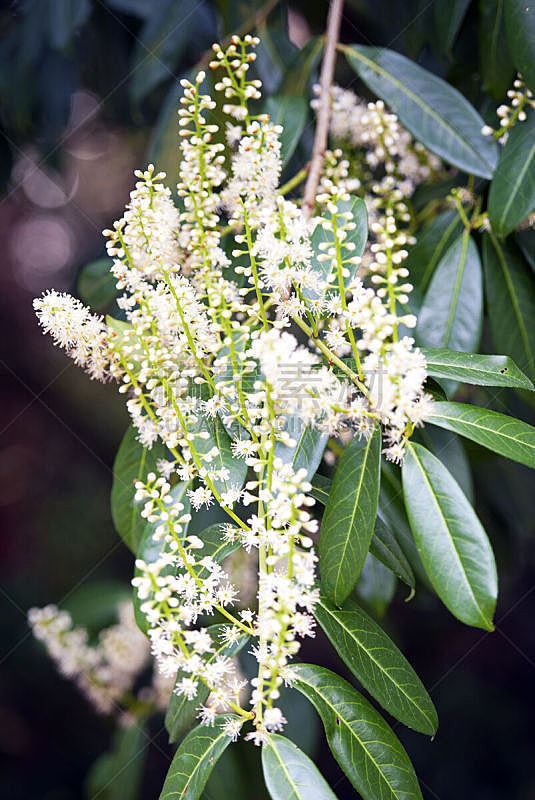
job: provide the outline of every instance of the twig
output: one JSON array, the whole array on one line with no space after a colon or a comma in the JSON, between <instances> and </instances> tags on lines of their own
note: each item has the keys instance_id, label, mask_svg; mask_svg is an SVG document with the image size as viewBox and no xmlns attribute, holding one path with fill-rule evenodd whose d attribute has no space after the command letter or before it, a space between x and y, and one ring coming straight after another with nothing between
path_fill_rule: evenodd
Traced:
<instances>
[{"instance_id":1,"label":"twig","mask_svg":"<svg viewBox=\"0 0 535 800\"><path fill-rule=\"evenodd\" d=\"M306 218L311 216L314 206L317 189L325 156L328 138L328 132L331 109L330 94L334 71L336 56L336 49L339 35L343 5L343 0L331 0L327 22L326 41L320 79L320 94L315 135L309 172L305 189L302 210Z\"/></svg>"}]
</instances>

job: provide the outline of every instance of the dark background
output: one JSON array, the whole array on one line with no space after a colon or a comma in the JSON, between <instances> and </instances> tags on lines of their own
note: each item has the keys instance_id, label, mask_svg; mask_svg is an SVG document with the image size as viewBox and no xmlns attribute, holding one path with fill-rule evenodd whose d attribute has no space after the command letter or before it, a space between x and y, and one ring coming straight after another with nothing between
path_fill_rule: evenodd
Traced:
<instances>
[{"instance_id":1,"label":"dark background","mask_svg":"<svg viewBox=\"0 0 535 800\"><path fill-rule=\"evenodd\" d=\"M0 632L0 796L14 800L72 800L83 797L84 779L91 763L108 747L114 724L96 715L72 685L62 679L28 630L25 616L29 606L68 602L106 582L129 582L133 559L113 530L109 507L112 461L128 420L115 388L91 382L37 328L31 300L47 287L76 292L77 277L84 264L105 254L100 230L120 215L134 181L132 171L150 158L172 170L177 157L174 118L179 79L197 62L211 42L238 28L261 4L234 2L199 3L171 0L30 0L2 4L0 12L0 81L2 137L0 141L1 326L2 436L0 455L0 506L3 513L0 589L2 612ZM425 800L535 799L533 712L535 708L535 561L533 503L534 483L529 471L474 448L469 451L475 474L476 505L497 553L501 589L494 634L471 629L454 620L436 600L421 591L407 606L400 586L384 623L429 689L439 712L440 727L434 743L397 725L396 730L413 759ZM442 53L435 43L444 3L348 1L341 36L346 41L390 45L451 80L482 110L497 104L482 94L479 72L477 2L470 5L460 35L450 53ZM158 720L152 727L142 800L157 798L172 753ZM300 45L325 28L326 1L293 3L290 12L292 40ZM310 748L340 799L357 797L320 738ZM303 654L341 669L321 635ZM527 420L532 413L516 399L501 392L499 401ZM264 789L252 781L243 796L250 800L264 799ZM267 24L280 29L287 8L270 13ZM275 67L268 62L266 81L278 82ZM504 50L504 87L512 73ZM338 79L348 84L353 78L342 67ZM294 167L303 166L307 153L297 153Z\"/></svg>"}]
</instances>

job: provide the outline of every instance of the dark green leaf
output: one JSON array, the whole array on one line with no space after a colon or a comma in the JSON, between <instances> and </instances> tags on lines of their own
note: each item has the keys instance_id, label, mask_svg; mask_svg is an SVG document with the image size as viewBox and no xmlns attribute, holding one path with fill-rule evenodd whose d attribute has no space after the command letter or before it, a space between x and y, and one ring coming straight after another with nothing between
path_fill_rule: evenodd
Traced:
<instances>
[{"instance_id":1,"label":"dark green leaf","mask_svg":"<svg viewBox=\"0 0 535 800\"><path fill-rule=\"evenodd\" d=\"M414 586L414 577L411 567L399 545L393 533L387 520L379 509L370 546L370 553L397 576L413 589ZM312 489L310 494L323 505L326 506L332 486L332 481L324 476L316 474L312 480Z\"/></svg>"},{"instance_id":2,"label":"dark green leaf","mask_svg":"<svg viewBox=\"0 0 535 800\"><path fill-rule=\"evenodd\" d=\"M487 409L476 407L472 405L452 402L439 402L433 404L429 415L426 421L430 423L454 432L510 459L535 469L535 428L528 424L513 417Z\"/></svg>"},{"instance_id":3,"label":"dark green leaf","mask_svg":"<svg viewBox=\"0 0 535 800\"><path fill-rule=\"evenodd\" d=\"M354 45L344 49L350 64L372 91L385 101L398 116L403 125L421 142L432 151L453 165L469 173L491 179L499 156L494 142L480 133L484 122L477 112L459 92L444 81L403 56L391 50L361 45Z\"/></svg>"},{"instance_id":4,"label":"dark green leaf","mask_svg":"<svg viewBox=\"0 0 535 800\"><path fill-rule=\"evenodd\" d=\"M137 719L127 727L119 727L114 736L111 750L98 758L91 768L86 781L87 797L91 800L136 800L140 797L144 766L150 742L149 736L142 721Z\"/></svg>"},{"instance_id":5,"label":"dark green leaf","mask_svg":"<svg viewBox=\"0 0 535 800\"><path fill-rule=\"evenodd\" d=\"M377 427L368 440L353 438L342 455L334 477L332 488L321 525L319 543L319 558L322 587L329 598L337 605L341 604L349 594L358 579L368 552L377 513L380 476L381 431Z\"/></svg>"},{"instance_id":6,"label":"dark green leaf","mask_svg":"<svg viewBox=\"0 0 535 800\"><path fill-rule=\"evenodd\" d=\"M113 481L111 495L111 508L114 525L117 531L131 550L136 553L145 525L145 521L140 515L142 508L134 502L135 489L134 484L137 480L145 480L148 473L152 471L157 471L157 461L166 457L166 449L158 440L149 451L136 440L136 431L132 425L127 430L119 448L113 467Z\"/></svg>"},{"instance_id":7,"label":"dark green leaf","mask_svg":"<svg viewBox=\"0 0 535 800\"><path fill-rule=\"evenodd\" d=\"M441 257L457 236L462 232L463 224L456 210L449 210L437 215L421 230L417 234L416 244L409 249L409 255L406 263L410 273L411 280L424 292L427 288L436 267Z\"/></svg>"},{"instance_id":8,"label":"dark green leaf","mask_svg":"<svg viewBox=\"0 0 535 800\"><path fill-rule=\"evenodd\" d=\"M134 101L139 102L150 92L163 81L174 76L174 68L190 39L192 27L196 21L196 11L202 6L194 0L169 0L166 4L155 8L154 12L148 18L136 38L132 64L132 74L129 85L131 95Z\"/></svg>"},{"instance_id":9,"label":"dark green leaf","mask_svg":"<svg viewBox=\"0 0 535 800\"><path fill-rule=\"evenodd\" d=\"M368 702L347 682L331 671L314 665L300 664L290 667L293 685L311 700L322 719L330 749L346 775L365 800L421 800L421 794L412 765L403 747L390 728Z\"/></svg>"},{"instance_id":10,"label":"dark green leaf","mask_svg":"<svg viewBox=\"0 0 535 800\"><path fill-rule=\"evenodd\" d=\"M483 80L483 87L496 101L500 101L505 95L512 83L514 72L514 67L505 40L504 9L504 0L479 0L479 55L480 69Z\"/></svg>"},{"instance_id":11,"label":"dark green leaf","mask_svg":"<svg viewBox=\"0 0 535 800\"><path fill-rule=\"evenodd\" d=\"M529 268L517 251L507 244L485 236L483 244L483 255L489 322L495 349L512 357L519 368L527 374L530 379L535 380L535 328L533 324L535 317L535 279Z\"/></svg>"},{"instance_id":12,"label":"dark green leaf","mask_svg":"<svg viewBox=\"0 0 535 800\"><path fill-rule=\"evenodd\" d=\"M308 112L308 104L306 98L301 95L275 95L268 98L265 104L265 113L269 114L271 123L283 126L283 132L280 137L281 143L281 155L283 167L288 163L296 148L306 123Z\"/></svg>"},{"instance_id":13,"label":"dark green leaf","mask_svg":"<svg viewBox=\"0 0 535 800\"><path fill-rule=\"evenodd\" d=\"M197 425L189 425L189 431L196 433L202 432L208 434L208 438L203 439L195 437L195 445L197 452L203 455L217 447L217 455L211 463L214 471L226 468L229 472L229 477L224 480L219 479L212 480L217 492L227 492L233 487L241 488L245 481L247 473L247 466L244 460L233 456L231 449L231 439L219 417L212 420L206 414L198 417Z\"/></svg>"},{"instance_id":14,"label":"dark green leaf","mask_svg":"<svg viewBox=\"0 0 535 800\"><path fill-rule=\"evenodd\" d=\"M262 763L265 782L272 800L336 800L336 796L332 792L327 783L312 761L290 740L280 735L272 734L269 738L269 742L262 747Z\"/></svg>"},{"instance_id":15,"label":"dark green leaf","mask_svg":"<svg viewBox=\"0 0 535 800\"><path fill-rule=\"evenodd\" d=\"M371 551L367 554L363 568L354 590L355 595L376 617L384 617L395 595L397 582L394 573L373 555Z\"/></svg>"},{"instance_id":16,"label":"dark green leaf","mask_svg":"<svg viewBox=\"0 0 535 800\"><path fill-rule=\"evenodd\" d=\"M531 228L516 231L514 235L514 240L520 249L524 257L531 268L532 271L535 272L535 230Z\"/></svg>"},{"instance_id":17,"label":"dark green leaf","mask_svg":"<svg viewBox=\"0 0 535 800\"><path fill-rule=\"evenodd\" d=\"M482 278L481 265L477 248L466 230L462 235L457 238L442 257L433 276L420 311L416 333L417 340L421 345L470 352L476 349L480 339L483 310Z\"/></svg>"},{"instance_id":18,"label":"dark green leaf","mask_svg":"<svg viewBox=\"0 0 535 800\"><path fill-rule=\"evenodd\" d=\"M511 131L501 153L497 168L491 184L488 203L488 214L493 231L499 236L504 237L514 230L535 208L535 112L529 108L525 122L518 122Z\"/></svg>"},{"instance_id":19,"label":"dark green leaf","mask_svg":"<svg viewBox=\"0 0 535 800\"><path fill-rule=\"evenodd\" d=\"M415 730L431 735L435 734L438 724L436 710L422 683L406 659L382 628L351 599L346 600L341 610L333 607L325 597L320 597L314 612L320 625L344 662L366 689L391 715Z\"/></svg>"},{"instance_id":20,"label":"dark green leaf","mask_svg":"<svg viewBox=\"0 0 535 800\"><path fill-rule=\"evenodd\" d=\"M521 73L526 83L533 92L535 92L535 6L525 0L505 0L505 28L510 52L517 71Z\"/></svg>"},{"instance_id":21,"label":"dark green leaf","mask_svg":"<svg viewBox=\"0 0 535 800\"><path fill-rule=\"evenodd\" d=\"M529 378L517 367L514 361L507 356L474 354L439 348L421 348L427 363L427 371L429 375L439 378L449 379L474 385L516 387L515 388L533 389L533 385Z\"/></svg>"},{"instance_id":22,"label":"dark green leaf","mask_svg":"<svg viewBox=\"0 0 535 800\"><path fill-rule=\"evenodd\" d=\"M422 446L408 442L402 473L405 501L411 526L422 560L433 586L444 603L454 615L465 623L493 631L492 619L497 599L497 577L493 553L485 532L473 509L454 479L440 461Z\"/></svg>"},{"instance_id":23,"label":"dark green leaf","mask_svg":"<svg viewBox=\"0 0 535 800\"><path fill-rule=\"evenodd\" d=\"M323 48L323 41L321 37L314 37L307 42L296 54L289 65L280 87L277 93L293 96L297 95L300 96L307 95L313 78L314 73L319 62Z\"/></svg>"},{"instance_id":24,"label":"dark green leaf","mask_svg":"<svg viewBox=\"0 0 535 800\"><path fill-rule=\"evenodd\" d=\"M224 751L231 742L230 738L222 729L223 722L229 718L238 719L235 715L225 715L217 716L213 727L203 726L196 726L182 741L176 752L166 777L159 800L198 800L215 764Z\"/></svg>"},{"instance_id":25,"label":"dark green leaf","mask_svg":"<svg viewBox=\"0 0 535 800\"><path fill-rule=\"evenodd\" d=\"M116 297L118 293L116 287L116 279L110 271L112 264L109 258L103 258L91 262L83 267L78 277L77 290L80 299L94 309L100 311L106 308Z\"/></svg>"},{"instance_id":26,"label":"dark green leaf","mask_svg":"<svg viewBox=\"0 0 535 800\"><path fill-rule=\"evenodd\" d=\"M449 54L458 34L471 1L472 0L435 0L433 5L435 28L435 35L440 45L441 51L445 54Z\"/></svg>"},{"instance_id":27,"label":"dark green leaf","mask_svg":"<svg viewBox=\"0 0 535 800\"><path fill-rule=\"evenodd\" d=\"M221 531L222 527L220 523L214 523L198 534L199 538L203 541L204 545L202 552L202 556L209 556L214 559L217 563L221 563L225 558L237 550L241 546L239 540L233 542L225 541L222 536ZM202 578L205 575L203 567L198 573Z\"/></svg>"},{"instance_id":28,"label":"dark green leaf","mask_svg":"<svg viewBox=\"0 0 535 800\"><path fill-rule=\"evenodd\" d=\"M171 695L165 718L165 726L169 734L170 743L176 742L195 722L199 706L205 703L210 693L209 689L203 684L199 682L197 696L190 700L184 695L177 695L174 691ZM249 640L249 636L242 634L233 645L222 644L221 635L227 626L223 624L210 625L206 630L212 639L215 650L207 659L208 663L213 661L217 656L222 655L232 658L244 647ZM175 682L175 686L186 674L179 670Z\"/></svg>"},{"instance_id":29,"label":"dark green leaf","mask_svg":"<svg viewBox=\"0 0 535 800\"><path fill-rule=\"evenodd\" d=\"M381 481L378 514L389 526L419 582L430 589L431 585L420 558L408 521L403 500L403 492L400 477L400 469L384 461L381 465Z\"/></svg>"}]
</instances>

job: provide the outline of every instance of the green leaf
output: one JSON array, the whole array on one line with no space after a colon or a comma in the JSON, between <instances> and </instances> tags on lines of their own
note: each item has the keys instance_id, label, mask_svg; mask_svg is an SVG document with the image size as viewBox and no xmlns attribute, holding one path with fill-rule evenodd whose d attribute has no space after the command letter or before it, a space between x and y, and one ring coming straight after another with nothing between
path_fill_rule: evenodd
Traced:
<instances>
[{"instance_id":1,"label":"green leaf","mask_svg":"<svg viewBox=\"0 0 535 800\"><path fill-rule=\"evenodd\" d=\"M145 563L150 564L159 559L163 552L170 552L170 548L164 537L156 540L153 538L156 528L161 524L159 520L153 523L146 522L137 553L137 558L142 559ZM174 504L181 502L184 506L183 514L188 514L190 510L190 504L186 492L190 484L185 482L179 482L170 491ZM139 598L136 590L134 590L133 597L134 613L137 625L144 633L148 632L150 626L145 615L141 610L142 602ZM173 568L170 564L162 570L161 575L167 575L173 573ZM189 523L182 523L182 536L186 535ZM135 578L141 574L141 570L135 568Z\"/></svg>"},{"instance_id":2,"label":"green leaf","mask_svg":"<svg viewBox=\"0 0 535 800\"><path fill-rule=\"evenodd\" d=\"M127 727L119 727L115 733L111 749L99 757L91 767L86 780L86 789L89 800L136 800L140 797L143 774L150 739L144 724L141 720L137 719Z\"/></svg>"},{"instance_id":3,"label":"green leaf","mask_svg":"<svg viewBox=\"0 0 535 800\"><path fill-rule=\"evenodd\" d=\"M286 428L291 437L296 441L295 447L289 447L279 442L275 443L274 456L280 458L285 464L290 463L295 471L303 468L307 470L307 480L311 480L320 464L328 439L328 435L323 433L315 425L305 425L299 415L292 415L287 419Z\"/></svg>"},{"instance_id":4,"label":"green leaf","mask_svg":"<svg viewBox=\"0 0 535 800\"><path fill-rule=\"evenodd\" d=\"M397 541L388 522L379 508L375 523L374 532L370 544L370 553L397 576L413 589L414 587L414 576L411 567ZM312 480L312 489L310 493L319 503L326 506L332 486L332 481L322 475L316 475Z\"/></svg>"},{"instance_id":5,"label":"green leaf","mask_svg":"<svg viewBox=\"0 0 535 800\"><path fill-rule=\"evenodd\" d=\"M471 0L435 0L433 5L435 28L435 35L439 42L442 53L450 55L452 47L457 37L467 11L470 4Z\"/></svg>"},{"instance_id":6,"label":"green leaf","mask_svg":"<svg viewBox=\"0 0 535 800\"><path fill-rule=\"evenodd\" d=\"M426 422L457 433L501 455L535 469L535 428L527 423L510 416L487 409L471 405L452 402L435 402L431 407L431 411Z\"/></svg>"},{"instance_id":7,"label":"green leaf","mask_svg":"<svg viewBox=\"0 0 535 800\"><path fill-rule=\"evenodd\" d=\"M535 113L529 108L525 122L518 122L510 132L506 143L502 150L496 171L490 187L488 203L488 214L493 231L500 237L505 237L517 227L535 208Z\"/></svg>"},{"instance_id":8,"label":"green leaf","mask_svg":"<svg viewBox=\"0 0 535 800\"><path fill-rule=\"evenodd\" d=\"M435 216L422 230L418 231L416 244L409 249L409 255L406 263L410 273L411 280L424 292L427 288L436 267L441 257L457 236L462 232L463 224L456 210L449 210Z\"/></svg>"},{"instance_id":9,"label":"green leaf","mask_svg":"<svg viewBox=\"0 0 535 800\"><path fill-rule=\"evenodd\" d=\"M406 659L394 643L374 620L350 598L346 601L341 609L334 608L322 595L315 607L315 617L345 664L357 678L368 692L394 717L413 729L433 736L438 726L438 718L433 704L422 683Z\"/></svg>"},{"instance_id":10,"label":"green leaf","mask_svg":"<svg viewBox=\"0 0 535 800\"><path fill-rule=\"evenodd\" d=\"M507 356L495 355L484 355L462 352L440 348L421 348L427 363L427 374L437 378L449 379L474 385L511 387L533 390L533 385L530 379L518 368L513 360Z\"/></svg>"},{"instance_id":11,"label":"green leaf","mask_svg":"<svg viewBox=\"0 0 535 800\"><path fill-rule=\"evenodd\" d=\"M326 594L337 605L341 604L349 594L358 579L368 552L377 513L380 476L381 428L376 428L368 440L353 438L342 455L334 477L332 488L322 521L319 540L319 560L322 586Z\"/></svg>"},{"instance_id":12,"label":"green leaf","mask_svg":"<svg viewBox=\"0 0 535 800\"><path fill-rule=\"evenodd\" d=\"M202 556L208 556L215 560L217 563L221 563L225 558L237 550L241 545L239 540L233 542L225 541L221 535L221 523L214 523L203 530L198 535L204 544L202 551ZM199 572L200 577L204 577L207 573L204 572L204 567Z\"/></svg>"},{"instance_id":13,"label":"green leaf","mask_svg":"<svg viewBox=\"0 0 535 800\"><path fill-rule=\"evenodd\" d=\"M397 541L386 519L382 516L382 512L378 508L378 515L375 524L374 533L370 545L370 553L385 566L410 587L414 589L415 583L414 574L408 561Z\"/></svg>"},{"instance_id":14,"label":"green leaf","mask_svg":"<svg viewBox=\"0 0 535 800\"><path fill-rule=\"evenodd\" d=\"M510 52L517 71L521 73L526 83L531 90L535 92L535 6L525 0L505 0L505 28Z\"/></svg>"},{"instance_id":15,"label":"green leaf","mask_svg":"<svg viewBox=\"0 0 535 800\"><path fill-rule=\"evenodd\" d=\"M176 742L195 722L199 706L205 703L210 693L209 689L203 684L199 682L197 696L190 700L184 695L177 695L174 691L171 695L165 718L165 726L169 734L169 743ZM213 624L206 629L214 644L215 651L206 659L207 663L213 662L217 656L225 656L231 659L240 652L249 640L249 636L245 634L240 635L236 642L232 644L222 644L220 640L222 632L228 627L224 624ZM187 674L178 669L175 685Z\"/></svg>"},{"instance_id":16,"label":"green leaf","mask_svg":"<svg viewBox=\"0 0 535 800\"><path fill-rule=\"evenodd\" d=\"M350 781L365 800L421 800L422 796L412 765L403 747L388 725L369 703L347 682L331 671L315 665L299 664L290 667L293 686L304 694L316 708L324 725L329 746L335 758Z\"/></svg>"},{"instance_id":17,"label":"green leaf","mask_svg":"<svg viewBox=\"0 0 535 800\"><path fill-rule=\"evenodd\" d=\"M388 525L419 582L425 585L428 589L432 588L420 558L410 527L407 517L403 500L403 492L400 477L400 469L384 461L381 465L381 482L379 500L378 514Z\"/></svg>"},{"instance_id":18,"label":"green leaf","mask_svg":"<svg viewBox=\"0 0 535 800\"><path fill-rule=\"evenodd\" d=\"M364 565L354 590L354 595L377 617L384 617L395 595L397 583L394 573L373 555L370 550L366 557Z\"/></svg>"},{"instance_id":19,"label":"green leaf","mask_svg":"<svg viewBox=\"0 0 535 800\"><path fill-rule=\"evenodd\" d=\"M192 28L199 13L199 4L192 0L168 0L168 2L156 8L146 21L136 37L129 88L132 99L138 103L157 86L163 81L174 76L174 68L189 42Z\"/></svg>"},{"instance_id":20,"label":"green leaf","mask_svg":"<svg viewBox=\"0 0 535 800\"><path fill-rule=\"evenodd\" d=\"M230 737L222 731L222 725L227 718L240 719L235 715L218 715L213 727L199 725L188 734L181 743L176 752L166 777L159 800L198 800L216 762L231 742Z\"/></svg>"},{"instance_id":21,"label":"green leaf","mask_svg":"<svg viewBox=\"0 0 535 800\"><path fill-rule=\"evenodd\" d=\"M118 292L116 288L116 279L110 271L112 264L111 260L107 258L103 258L91 262L84 266L79 274L77 284L77 292L81 300L96 310L101 311L107 307L114 301L117 296Z\"/></svg>"},{"instance_id":22,"label":"green leaf","mask_svg":"<svg viewBox=\"0 0 535 800\"><path fill-rule=\"evenodd\" d=\"M479 0L479 56L480 70L483 80L483 88L495 101L500 101L505 95L512 83L514 72L514 66L505 39L504 10L504 0Z\"/></svg>"},{"instance_id":23,"label":"green leaf","mask_svg":"<svg viewBox=\"0 0 535 800\"><path fill-rule=\"evenodd\" d=\"M140 514L142 507L134 502L135 489L134 484L137 480L145 480L148 473L152 471L157 471L157 464L158 460L166 457L167 450L159 441L154 443L150 450L146 449L137 441L135 428L131 425L127 430L119 448L113 467L113 481L111 495L111 508L113 521L117 531L131 550L136 553L146 523Z\"/></svg>"},{"instance_id":24,"label":"green leaf","mask_svg":"<svg viewBox=\"0 0 535 800\"><path fill-rule=\"evenodd\" d=\"M532 271L535 272L535 230L531 228L516 231L514 235L514 240Z\"/></svg>"},{"instance_id":25,"label":"green leaf","mask_svg":"<svg viewBox=\"0 0 535 800\"><path fill-rule=\"evenodd\" d=\"M304 753L290 740L280 735L270 734L269 742L262 747L262 763L265 782L272 800L337 800L327 783L310 758Z\"/></svg>"},{"instance_id":26,"label":"green leaf","mask_svg":"<svg viewBox=\"0 0 535 800\"><path fill-rule=\"evenodd\" d=\"M491 333L495 349L512 357L517 365L533 380L535 379L535 329L533 323L535 316L535 278L519 253L506 243L500 243L495 239L485 235L483 243L483 258L488 311Z\"/></svg>"},{"instance_id":27,"label":"green leaf","mask_svg":"<svg viewBox=\"0 0 535 800\"><path fill-rule=\"evenodd\" d=\"M497 146L493 141L481 134L483 120L467 100L455 89L444 81L398 53L388 49L359 45L343 48L350 64L368 87L388 104L397 115L402 123L417 139L432 151L463 171L488 179L492 177L498 158Z\"/></svg>"},{"instance_id":28,"label":"green leaf","mask_svg":"<svg viewBox=\"0 0 535 800\"><path fill-rule=\"evenodd\" d=\"M416 333L417 340L421 345L470 352L476 349L480 339L483 313L483 298L481 265L477 248L466 230L462 235L457 238L442 257L433 276L420 311Z\"/></svg>"},{"instance_id":29,"label":"green leaf","mask_svg":"<svg viewBox=\"0 0 535 800\"><path fill-rule=\"evenodd\" d=\"M474 489L471 468L463 444L457 435L447 430L430 425L426 425L414 440L426 447L437 456L448 470L455 478L470 503L474 503Z\"/></svg>"},{"instance_id":30,"label":"green leaf","mask_svg":"<svg viewBox=\"0 0 535 800\"><path fill-rule=\"evenodd\" d=\"M492 619L497 599L497 577L493 553L485 532L473 509L455 480L437 458L420 445L408 443L402 471L404 497L410 522L421 558L431 581L440 598L453 614L465 623L493 631Z\"/></svg>"},{"instance_id":31,"label":"green leaf","mask_svg":"<svg viewBox=\"0 0 535 800\"><path fill-rule=\"evenodd\" d=\"M308 95L313 76L320 59L323 49L323 39L320 37L313 37L299 50L291 61L277 93L293 96L306 96Z\"/></svg>"},{"instance_id":32,"label":"green leaf","mask_svg":"<svg viewBox=\"0 0 535 800\"><path fill-rule=\"evenodd\" d=\"M306 98L301 95L288 95L275 95L268 98L265 104L264 112L269 114L271 123L283 126L283 132L280 137L281 143L281 155L283 167L288 163L296 148L306 123L308 114L308 104Z\"/></svg>"}]
</instances>

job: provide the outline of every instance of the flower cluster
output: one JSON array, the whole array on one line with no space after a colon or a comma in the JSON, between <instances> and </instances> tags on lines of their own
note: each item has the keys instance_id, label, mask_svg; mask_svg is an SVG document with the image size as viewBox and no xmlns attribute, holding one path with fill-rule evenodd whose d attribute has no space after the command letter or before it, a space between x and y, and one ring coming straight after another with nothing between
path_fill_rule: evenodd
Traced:
<instances>
[{"instance_id":1,"label":"flower cluster","mask_svg":"<svg viewBox=\"0 0 535 800\"><path fill-rule=\"evenodd\" d=\"M526 107L535 108L535 99L532 92L524 83L520 74L518 74L513 84L513 88L507 91L507 96L509 103L502 104L497 108L496 113L499 119L499 126L496 130L489 125L483 126L482 131L483 135L488 136L492 136L502 144L506 142L511 128L518 122L524 122L527 118Z\"/></svg>"},{"instance_id":2,"label":"flower cluster","mask_svg":"<svg viewBox=\"0 0 535 800\"><path fill-rule=\"evenodd\" d=\"M151 650L165 679L176 677L175 692L199 703L203 723L212 724L217 713L231 711L226 732L234 739L243 720L253 720L256 744L285 723L277 702L284 669L299 648L302 637L314 635L315 562L313 539L318 529L308 472L298 462L298 440L304 429L321 444L330 436L369 436L376 425L382 424L388 458L402 460L405 440L426 417L425 360L410 338L400 338L399 326L416 324L406 307L411 286L403 262L409 245L407 195L437 165L378 103L360 108L358 100L337 90L334 96L333 135L364 149L367 170L384 169L367 199L373 242L365 254L366 205L354 192L362 188L342 150L330 152L317 197L317 216L307 222L297 202L285 199L278 188L281 172L281 129L263 115L250 115L248 102L259 98L260 82L249 77L257 39L235 37L226 51L215 45L211 69L224 71L214 88L223 96L222 112L230 117L227 150L219 141L213 115L217 102L201 91L205 75L184 82L180 112L181 156L178 211L154 166L136 174L138 180L123 218L105 231L125 321L97 319L75 299L51 293L35 303L41 324L90 374L118 382L140 442L149 449L158 439L168 448L166 458L135 486L135 501L151 535L138 555L133 583L139 607L147 622ZM238 548L256 559L256 604L245 608L222 560ZM251 710L243 708L243 682L232 656L250 636L259 671L252 681ZM193 512L218 504L228 521L197 535L188 532ZM343 109L348 103L362 124L342 125ZM206 627L211 615L224 622Z\"/></svg>"},{"instance_id":3,"label":"flower cluster","mask_svg":"<svg viewBox=\"0 0 535 800\"><path fill-rule=\"evenodd\" d=\"M53 605L29 609L28 619L36 638L43 643L61 674L75 682L85 696L102 713L122 712L130 704L124 700L131 692L137 678L147 665L149 658L149 646L146 638L139 630L135 622L132 604L124 600L118 607L118 623L101 631L95 644L90 643L88 631L82 627L74 627L70 613ZM161 708L167 705L172 686L155 670L153 674L153 686L141 689L138 696L144 702L151 701Z\"/></svg>"}]
</instances>

